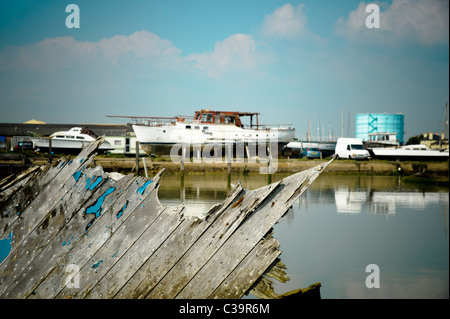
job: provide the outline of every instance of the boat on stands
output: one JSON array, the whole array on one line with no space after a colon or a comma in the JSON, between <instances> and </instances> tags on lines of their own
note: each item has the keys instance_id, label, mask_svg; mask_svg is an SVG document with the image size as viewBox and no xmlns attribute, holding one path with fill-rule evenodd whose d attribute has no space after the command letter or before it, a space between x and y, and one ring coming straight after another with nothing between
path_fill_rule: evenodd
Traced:
<instances>
[{"instance_id":1,"label":"boat on stands","mask_svg":"<svg viewBox=\"0 0 450 319\"><path fill-rule=\"evenodd\" d=\"M388 147L372 148L367 150L371 153L372 158L380 159L393 160L425 161L444 161L449 159L449 150L428 149L425 145L419 144L414 145L409 145L397 147Z\"/></svg>"},{"instance_id":2,"label":"boat on stands","mask_svg":"<svg viewBox=\"0 0 450 319\"><path fill-rule=\"evenodd\" d=\"M363 143L366 149L373 148L390 147L390 148L394 147L398 147L400 146L400 142L397 137L397 133L383 132L375 132L367 134L369 137L367 141L363 141Z\"/></svg>"},{"instance_id":3,"label":"boat on stands","mask_svg":"<svg viewBox=\"0 0 450 319\"><path fill-rule=\"evenodd\" d=\"M107 117L123 117L132 119L135 122L132 127L141 146L147 154L169 154L171 147L176 144L188 145L192 147L198 146L202 147L208 144L221 145L242 143L247 145L276 142L279 152L283 146L290 142L294 136L295 130L292 125L260 125L258 118L260 113L202 110L196 111L194 116L158 117L114 116ZM244 124L243 117L250 118L249 124Z\"/></svg>"},{"instance_id":4,"label":"boat on stands","mask_svg":"<svg viewBox=\"0 0 450 319\"><path fill-rule=\"evenodd\" d=\"M45 152L49 152L51 146L51 152L55 153L72 154L78 154L86 145L95 140L98 136L87 127L82 128L80 127L74 127L67 131L59 131L54 133L48 138L31 138L34 148L39 151ZM104 141L98 148L98 152L105 153L114 150L114 148L108 141Z\"/></svg>"}]
</instances>

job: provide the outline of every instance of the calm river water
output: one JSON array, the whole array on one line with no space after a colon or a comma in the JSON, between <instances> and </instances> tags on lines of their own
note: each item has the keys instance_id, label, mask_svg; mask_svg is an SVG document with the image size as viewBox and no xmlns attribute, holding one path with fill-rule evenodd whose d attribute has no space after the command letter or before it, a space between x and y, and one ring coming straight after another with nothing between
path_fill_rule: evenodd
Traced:
<instances>
[{"instance_id":1,"label":"calm river water","mask_svg":"<svg viewBox=\"0 0 450 319\"><path fill-rule=\"evenodd\" d=\"M286 264L289 281L283 284L275 281L275 292L282 293L321 282L321 298L449 298L449 237L448 232L449 190L421 189L399 183L397 177L377 176L351 176L321 175L274 228L274 237L281 243L281 261ZM184 196L188 214L205 213L212 204L222 201L227 195L226 175L186 175L184 192L180 187L179 175L163 175L159 192L160 200L166 205L178 205ZM240 178L244 187L254 189L267 184L267 177L262 175L232 177L232 184ZM369 265L376 265L378 269L378 281L376 271L365 269ZM379 282L379 288L367 288L366 281L372 285ZM282 179L282 175L274 175L272 182Z\"/></svg>"}]
</instances>

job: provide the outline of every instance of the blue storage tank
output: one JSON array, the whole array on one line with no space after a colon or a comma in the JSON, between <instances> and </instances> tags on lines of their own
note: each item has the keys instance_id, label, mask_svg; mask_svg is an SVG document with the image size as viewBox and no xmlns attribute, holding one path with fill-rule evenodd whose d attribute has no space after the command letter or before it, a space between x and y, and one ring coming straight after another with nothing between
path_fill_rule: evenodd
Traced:
<instances>
[{"instance_id":1,"label":"blue storage tank","mask_svg":"<svg viewBox=\"0 0 450 319\"><path fill-rule=\"evenodd\" d=\"M355 129L355 136L363 141L367 141L369 138L369 133L396 133L397 138L402 146L404 143L404 114L396 113L398 114L387 114L389 113L377 114L371 113L369 114L356 114Z\"/></svg>"}]
</instances>

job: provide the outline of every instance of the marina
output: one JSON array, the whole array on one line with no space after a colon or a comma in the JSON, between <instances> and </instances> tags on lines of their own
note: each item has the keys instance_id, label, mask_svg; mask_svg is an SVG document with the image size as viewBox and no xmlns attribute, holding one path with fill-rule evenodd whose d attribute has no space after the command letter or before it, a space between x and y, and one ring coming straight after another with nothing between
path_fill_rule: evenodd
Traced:
<instances>
[{"instance_id":1,"label":"marina","mask_svg":"<svg viewBox=\"0 0 450 319\"><path fill-rule=\"evenodd\" d=\"M449 299L449 76L449 0L335 1L133 1L83 1L62 5L60 1L42 0L37 7L33 1L0 1L0 120L0 298L10 309L14 299L60 299L152 299L142 304L146 315L223 317L238 314L248 317L306 316L310 308L316 318L322 309L314 306L313 299Z\"/></svg>"}]
</instances>

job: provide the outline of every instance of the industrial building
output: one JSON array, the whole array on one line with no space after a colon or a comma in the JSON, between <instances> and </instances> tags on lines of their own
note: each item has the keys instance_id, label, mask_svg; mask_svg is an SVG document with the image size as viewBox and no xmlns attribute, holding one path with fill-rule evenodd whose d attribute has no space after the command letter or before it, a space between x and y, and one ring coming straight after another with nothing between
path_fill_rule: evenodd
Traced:
<instances>
[{"instance_id":1,"label":"industrial building","mask_svg":"<svg viewBox=\"0 0 450 319\"><path fill-rule=\"evenodd\" d=\"M393 114L385 113L367 113L365 114L356 114L355 129L355 136L363 141L369 141L373 136L382 135L388 136L390 134L380 134L383 133L395 133L396 138L399 144L402 145L404 144L404 114L397 113ZM373 134L375 133L381 133L379 134Z\"/></svg>"}]
</instances>

